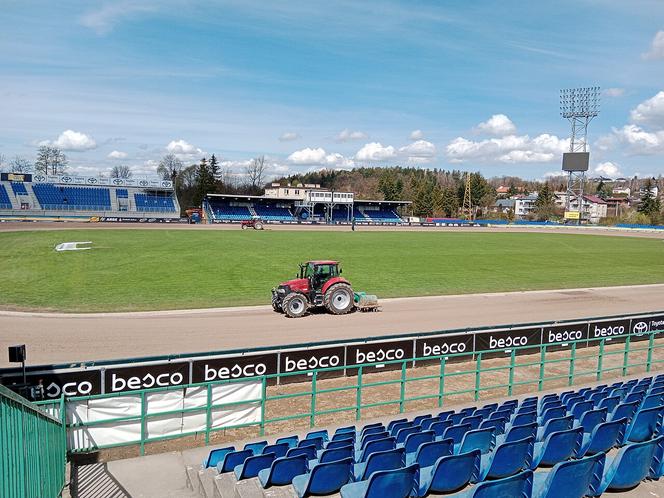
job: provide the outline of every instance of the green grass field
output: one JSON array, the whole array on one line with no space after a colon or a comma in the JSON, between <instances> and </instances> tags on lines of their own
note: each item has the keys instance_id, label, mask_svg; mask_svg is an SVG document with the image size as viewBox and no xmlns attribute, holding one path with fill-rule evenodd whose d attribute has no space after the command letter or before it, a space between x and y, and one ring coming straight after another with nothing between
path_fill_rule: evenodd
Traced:
<instances>
[{"instance_id":1,"label":"green grass field","mask_svg":"<svg viewBox=\"0 0 664 498\"><path fill-rule=\"evenodd\" d=\"M79 311L118 311L213 307L269 303L270 288L278 282L293 277L301 260L326 258L343 261L344 273L356 290L365 290L383 297L449 294L654 283L664 283L664 244L660 239L532 233L400 232L238 231L218 230L95 230L14 232L0 233L0 307L8 309L29 309ZM93 240L94 250L58 254L52 249L59 242Z\"/></svg>"}]
</instances>

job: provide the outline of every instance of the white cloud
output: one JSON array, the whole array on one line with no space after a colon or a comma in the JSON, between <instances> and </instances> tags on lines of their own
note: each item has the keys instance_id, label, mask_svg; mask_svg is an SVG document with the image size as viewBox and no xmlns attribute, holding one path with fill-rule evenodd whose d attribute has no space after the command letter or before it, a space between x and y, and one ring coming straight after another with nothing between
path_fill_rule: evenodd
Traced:
<instances>
[{"instance_id":1,"label":"white cloud","mask_svg":"<svg viewBox=\"0 0 664 498\"><path fill-rule=\"evenodd\" d=\"M547 172L544 174L544 178L562 178L567 176L567 173L561 170L557 170L559 171L553 171Z\"/></svg>"},{"instance_id":2,"label":"white cloud","mask_svg":"<svg viewBox=\"0 0 664 498\"><path fill-rule=\"evenodd\" d=\"M352 131L348 129L343 129L336 137L336 142L345 142L355 140L362 140L368 138L367 134L361 131Z\"/></svg>"},{"instance_id":3,"label":"white cloud","mask_svg":"<svg viewBox=\"0 0 664 498\"><path fill-rule=\"evenodd\" d=\"M546 134L541 134L533 138L526 135L509 135L504 137L487 139L479 141L474 141L461 137L457 137L446 146L446 154L451 163L459 163L469 160L481 162L523 163L535 163L550 162L558 158L569 149L569 140L560 138L554 135Z\"/></svg>"},{"instance_id":4,"label":"white cloud","mask_svg":"<svg viewBox=\"0 0 664 498\"><path fill-rule=\"evenodd\" d=\"M398 151L400 156L405 156L410 163L426 163L431 161L436 156L436 148L434 144L425 140L418 140L410 144L400 148Z\"/></svg>"},{"instance_id":5,"label":"white cloud","mask_svg":"<svg viewBox=\"0 0 664 498\"><path fill-rule=\"evenodd\" d=\"M410 140L416 141L417 140L421 140L424 138L424 134L422 130L418 129L414 130L410 133Z\"/></svg>"},{"instance_id":6,"label":"white cloud","mask_svg":"<svg viewBox=\"0 0 664 498\"><path fill-rule=\"evenodd\" d=\"M111 159L126 159L129 155L125 152L115 150L110 153L109 153L107 157Z\"/></svg>"},{"instance_id":7,"label":"white cloud","mask_svg":"<svg viewBox=\"0 0 664 498\"><path fill-rule=\"evenodd\" d=\"M121 20L131 18L144 13L153 11L157 9L157 4L152 5L145 1L141 2L133 0L124 0L106 4L97 10L90 11L82 15L79 20L80 24L95 31L101 35L109 33Z\"/></svg>"},{"instance_id":8,"label":"white cloud","mask_svg":"<svg viewBox=\"0 0 664 498\"><path fill-rule=\"evenodd\" d=\"M660 91L654 96L641 103L634 109L630 112L630 117L633 122L644 124L650 124L664 127L664 91Z\"/></svg>"},{"instance_id":9,"label":"white cloud","mask_svg":"<svg viewBox=\"0 0 664 498\"><path fill-rule=\"evenodd\" d=\"M299 134L295 132L285 132L279 137L279 141L283 142L296 140L300 138Z\"/></svg>"},{"instance_id":10,"label":"white cloud","mask_svg":"<svg viewBox=\"0 0 664 498\"><path fill-rule=\"evenodd\" d=\"M57 139L52 141L46 140L39 142L39 145L51 145L65 151L83 151L95 149L97 148L97 143L93 138L85 134L71 130L66 130L61 133Z\"/></svg>"},{"instance_id":11,"label":"white cloud","mask_svg":"<svg viewBox=\"0 0 664 498\"><path fill-rule=\"evenodd\" d=\"M616 98L624 96L625 92L625 88L620 88L614 87L612 88L608 88L602 91L602 94L607 97L612 98Z\"/></svg>"},{"instance_id":12,"label":"white cloud","mask_svg":"<svg viewBox=\"0 0 664 498\"><path fill-rule=\"evenodd\" d=\"M664 58L664 31L661 30L657 32L652 41L650 51L642 55L643 58L648 59L660 59Z\"/></svg>"},{"instance_id":13,"label":"white cloud","mask_svg":"<svg viewBox=\"0 0 664 498\"><path fill-rule=\"evenodd\" d=\"M615 163L608 161L597 164L599 165L595 167L594 171L603 175L612 178L619 177L623 174L620 171L619 166Z\"/></svg>"},{"instance_id":14,"label":"white cloud","mask_svg":"<svg viewBox=\"0 0 664 498\"><path fill-rule=\"evenodd\" d=\"M182 139L173 140L166 146L166 150L168 153L176 155L179 159L190 159L202 156L206 153L203 150L193 145Z\"/></svg>"},{"instance_id":15,"label":"white cloud","mask_svg":"<svg viewBox=\"0 0 664 498\"><path fill-rule=\"evenodd\" d=\"M294 152L287 157L288 162L298 165L315 165L336 168L348 168L354 166L353 161L338 153L328 153L322 148L305 148Z\"/></svg>"},{"instance_id":16,"label":"white cloud","mask_svg":"<svg viewBox=\"0 0 664 498\"><path fill-rule=\"evenodd\" d=\"M634 155L649 155L664 152L664 130L649 132L638 126L633 124L629 124L620 129L613 129L613 133L617 140L628 146L627 152Z\"/></svg>"},{"instance_id":17,"label":"white cloud","mask_svg":"<svg viewBox=\"0 0 664 498\"><path fill-rule=\"evenodd\" d=\"M502 136L516 134L516 127L512 121L504 114L496 114L491 116L487 121L478 124L477 129L481 132L496 136Z\"/></svg>"},{"instance_id":18,"label":"white cloud","mask_svg":"<svg viewBox=\"0 0 664 498\"><path fill-rule=\"evenodd\" d=\"M396 149L392 146L388 146L384 147L381 143L377 142L366 143L356 154L355 159L362 161L383 161L395 158L396 156Z\"/></svg>"}]
</instances>

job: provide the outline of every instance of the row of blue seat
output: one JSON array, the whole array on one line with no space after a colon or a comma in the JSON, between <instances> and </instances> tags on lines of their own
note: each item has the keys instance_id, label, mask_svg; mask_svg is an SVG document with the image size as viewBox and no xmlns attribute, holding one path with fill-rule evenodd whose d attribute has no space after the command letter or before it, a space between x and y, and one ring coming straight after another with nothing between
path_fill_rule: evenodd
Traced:
<instances>
[{"instance_id":1,"label":"row of blue seat","mask_svg":"<svg viewBox=\"0 0 664 498\"><path fill-rule=\"evenodd\" d=\"M4 185L0 185L0 209L10 209L12 208L11 201L5 188Z\"/></svg>"},{"instance_id":2,"label":"row of blue seat","mask_svg":"<svg viewBox=\"0 0 664 498\"><path fill-rule=\"evenodd\" d=\"M64 209L97 210L110 210L111 205L109 188L90 187L56 186L53 184L44 183L40 184L35 183L32 188L40 204L43 209L57 210Z\"/></svg>"},{"instance_id":3,"label":"row of blue seat","mask_svg":"<svg viewBox=\"0 0 664 498\"><path fill-rule=\"evenodd\" d=\"M11 186L14 193L16 194L23 195L27 195L27 190L24 183L22 182L11 182Z\"/></svg>"},{"instance_id":4,"label":"row of blue seat","mask_svg":"<svg viewBox=\"0 0 664 498\"><path fill-rule=\"evenodd\" d=\"M392 421L386 428L381 424L372 424L357 432L354 426L338 429L330 441L326 431L314 431L301 441L295 436L281 438L271 446L265 441L248 445L240 452L231 447L211 451L203 466L216 466L220 473L234 471L238 479L257 476L263 486L293 482L293 486L304 493L315 469L350 458L350 480L365 482L373 473L414 465L419 468L420 490L445 488L450 485L438 482L448 473L436 469L440 459L447 456L445 467L458 465L462 454L468 463L472 452L477 469L468 482L477 482L509 476L522 470L552 465L568 459L599 455L613 447L647 441L659 432L664 411L664 377L639 382L619 383L524 400L520 405L515 401L468 408L460 411L415 417L412 421L404 419ZM609 407L606 401L616 402L609 415Z\"/></svg>"}]
</instances>

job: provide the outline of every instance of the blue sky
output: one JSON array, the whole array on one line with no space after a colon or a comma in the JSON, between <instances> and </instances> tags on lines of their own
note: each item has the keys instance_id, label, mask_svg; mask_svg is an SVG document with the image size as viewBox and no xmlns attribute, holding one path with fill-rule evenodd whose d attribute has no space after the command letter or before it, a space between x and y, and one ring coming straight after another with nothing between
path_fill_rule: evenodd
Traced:
<instances>
[{"instance_id":1,"label":"blue sky","mask_svg":"<svg viewBox=\"0 0 664 498\"><path fill-rule=\"evenodd\" d=\"M558 114L559 88L594 85L603 87L602 112L590 127L592 169L609 176L659 174L664 171L664 2L657 0L610 1L584 0L551 2L425 1L393 2L322 1L292 2L161 0L71 1L47 2L4 0L0 26L0 152L9 160L17 154L32 159L38 143L53 143L67 151L72 170L84 173L106 172L115 164L128 164L140 175L153 172L160 157L172 151L189 164L214 151L230 170L240 171L245 161L261 153L267 156L272 174L314 169L393 164L479 170L489 176L511 174L534 179L559 170L561 152L566 149L569 126Z\"/></svg>"}]
</instances>

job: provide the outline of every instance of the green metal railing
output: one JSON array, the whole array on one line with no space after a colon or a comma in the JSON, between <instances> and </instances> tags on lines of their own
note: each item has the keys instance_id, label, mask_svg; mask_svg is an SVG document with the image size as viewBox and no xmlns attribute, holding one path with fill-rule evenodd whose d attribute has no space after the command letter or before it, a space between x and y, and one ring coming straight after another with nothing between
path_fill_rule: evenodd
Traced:
<instances>
[{"instance_id":1,"label":"green metal railing","mask_svg":"<svg viewBox=\"0 0 664 498\"><path fill-rule=\"evenodd\" d=\"M1 385L0 388L0 496L8 498L54 498L60 496L65 483L66 459L67 455L65 426L61 421L46 413L40 408ZM64 414L64 400L59 400L61 410Z\"/></svg>"},{"instance_id":2,"label":"green metal railing","mask_svg":"<svg viewBox=\"0 0 664 498\"><path fill-rule=\"evenodd\" d=\"M633 341L628 335L624 343L604 338L515 347L509 353L498 357L495 350L383 361L381 373L387 373L387 368L394 378L383 380L375 371L376 363L309 370L310 377L299 382L305 372L283 373L263 376L117 393L68 398L72 402L125 396L140 397L140 414L83 422L71 422L66 425L70 429L105 426L122 422L140 422L140 440L130 443L118 443L94 447L98 449L138 444L142 455L148 443L195 435L204 435L206 444L210 442L211 435L217 431L255 427L260 436L265 435L270 427L281 422L306 420L309 427L317 426L317 417L352 412L355 420L360 420L370 408L393 407L401 413L408 410L410 403L430 400L430 407L442 407L449 397L464 395L478 402L484 393L490 396L512 396L518 387L532 386L532 391L541 391L549 387L573 386L579 380L585 383L599 381L606 377L616 377L655 371L664 361L664 355L658 354L664 346L664 337L654 331ZM150 394L203 386L207 391L207 406L148 413L146 399ZM206 413L206 426L204 431L183 432L173 435L149 437L146 424L152 419L169 415L178 416L197 413ZM261 382L261 398L212 404L212 390L214 386L240 382ZM215 410L252 404L260 407L260 422L213 427L212 414ZM300 399L309 408L301 413L286 413L283 406L274 410L278 416L267 417L272 403ZM321 395L335 395L348 392L355 402L349 404L320 409ZM365 401L368 389L398 386L399 397L390 396L385 392L380 399L369 402ZM408 394L408 386L423 381L432 382L427 393L412 396ZM270 394L278 377L281 383L280 388L301 387L297 392ZM456 389L448 389L451 380L465 377L466 384ZM347 385L325 388L321 383L341 380L349 381ZM324 373L345 371L346 375L323 380ZM499 378L501 372L506 375L507 381L487 384L490 380ZM535 373L522 380L517 380L518 375L525 372ZM64 405L60 399L59 415L65 417ZM53 400L37 403L57 408ZM546 372L550 366L558 370L554 375Z\"/></svg>"}]
</instances>

